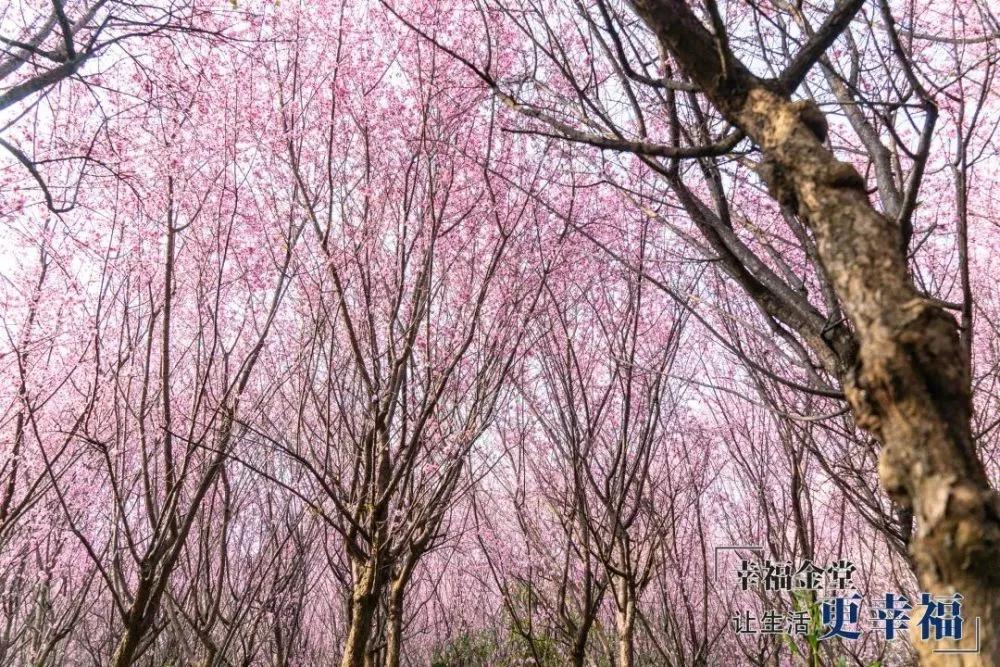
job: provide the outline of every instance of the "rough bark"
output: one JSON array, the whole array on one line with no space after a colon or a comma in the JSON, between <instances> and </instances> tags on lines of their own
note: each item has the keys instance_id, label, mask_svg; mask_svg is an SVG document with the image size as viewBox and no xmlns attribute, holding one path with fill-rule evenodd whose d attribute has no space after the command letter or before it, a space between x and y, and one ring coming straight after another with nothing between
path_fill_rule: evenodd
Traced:
<instances>
[{"instance_id":1,"label":"rough bark","mask_svg":"<svg viewBox=\"0 0 1000 667\"><path fill-rule=\"evenodd\" d=\"M365 663L368 643L372 633L373 618L379 601L380 584L377 565L365 565L355 566L355 580L350 609L350 622L341 662L341 667L364 667Z\"/></svg>"},{"instance_id":2,"label":"rough bark","mask_svg":"<svg viewBox=\"0 0 1000 667\"><path fill-rule=\"evenodd\" d=\"M403 609L406 581L396 580L390 587L388 598L387 607L386 648L385 667L399 667L403 624Z\"/></svg>"},{"instance_id":3,"label":"rough bark","mask_svg":"<svg viewBox=\"0 0 1000 667\"><path fill-rule=\"evenodd\" d=\"M973 617L981 618L982 653L961 655L932 653L933 642L916 642L923 665L1000 665L1000 519L1000 503L976 454L970 425L971 393L966 358L955 319L914 289L900 245L900 228L870 205L863 180L852 165L840 161L824 146L825 121L815 105L792 101L782 82L758 79L728 51L723 36L715 38L682 0L635 0L633 6L665 48L726 118L749 136L764 155L765 179L774 198L796 211L814 233L820 260L851 323L858 342L857 358L849 361L840 379L858 425L874 434L882 444L879 472L884 489L903 507L911 508L918 522L911 548L921 588L940 596L957 592L965 596L964 614L969 628L963 647L972 646ZM940 648L955 648L954 642L943 642Z\"/></svg>"},{"instance_id":4,"label":"rough bark","mask_svg":"<svg viewBox=\"0 0 1000 667\"><path fill-rule=\"evenodd\" d=\"M633 667L635 658L634 643L634 632L636 612L634 594L627 582L621 582L616 588L616 607L617 649L618 649L617 662L618 667Z\"/></svg>"},{"instance_id":5,"label":"rough bark","mask_svg":"<svg viewBox=\"0 0 1000 667\"><path fill-rule=\"evenodd\" d=\"M586 663L587 649L589 634L594 622L597 605L593 603L590 589L589 572L585 586L586 588L583 607L582 619L573 636L573 641L570 658L571 664L575 667L583 667Z\"/></svg>"}]
</instances>

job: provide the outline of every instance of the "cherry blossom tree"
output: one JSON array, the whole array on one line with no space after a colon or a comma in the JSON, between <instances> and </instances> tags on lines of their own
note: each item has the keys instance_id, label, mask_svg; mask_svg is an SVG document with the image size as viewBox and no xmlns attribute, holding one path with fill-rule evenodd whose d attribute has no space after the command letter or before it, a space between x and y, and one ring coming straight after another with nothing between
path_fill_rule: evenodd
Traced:
<instances>
[{"instance_id":1,"label":"cherry blossom tree","mask_svg":"<svg viewBox=\"0 0 1000 667\"><path fill-rule=\"evenodd\" d=\"M998 305L995 283L998 23L987 2L832 0L820 3L653 0L524 0L241 3L8 0L0 5L0 324L0 663L45 665L432 665L997 664L997 578ZM740 634L730 621L750 604L787 615L820 610L819 594L740 589L716 546L757 545L734 560L854 561L859 593L963 594L967 634L962 642L821 639L819 618L804 632ZM933 649L973 646L977 617L981 652L947 655Z\"/></svg>"},{"instance_id":2,"label":"cherry blossom tree","mask_svg":"<svg viewBox=\"0 0 1000 667\"><path fill-rule=\"evenodd\" d=\"M934 56L919 53L915 42L948 43L950 38L916 31L919 12L939 9L844 0L828 7L639 1L628 3L483 3L476 12L444 6L431 15L396 13L402 21L474 72L515 113L526 130L626 155L612 163L641 164L669 190L667 205L678 207L698 232L697 242L742 289L795 358L803 391L847 401L856 423L879 439L881 485L899 506L901 522L918 521L910 546L920 584L939 595L961 590L976 617L997 617L994 567L999 532L996 497L974 440L970 378L972 297L966 276L958 304L920 280L914 232L920 220L917 209L927 167L939 143L938 120L943 100L959 100L960 118L977 118L987 99L995 55L992 36L995 20L984 5L955 11L956 23L966 30L973 15L981 67L968 85L982 94L960 96L950 75L939 76ZM797 258L791 262L766 241L746 240L761 233L733 186L746 182L747 171L755 172L775 204L753 202L755 218L765 210L791 244ZM481 35L482 44L437 37L441 20L452 20ZM968 263L968 235L959 193L957 249L959 264ZM963 192L962 147L967 130L959 120L958 158L953 160L957 192ZM989 635L979 659L989 665L1000 659L1000 644ZM925 663L949 659L927 651ZM948 311L951 307L963 313L961 324ZM838 150L850 136L853 152ZM951 36L951 43L964 43L965 33ZM623 187L633 187L628 179L613 174Z\"/></svg>"}]
</instances>

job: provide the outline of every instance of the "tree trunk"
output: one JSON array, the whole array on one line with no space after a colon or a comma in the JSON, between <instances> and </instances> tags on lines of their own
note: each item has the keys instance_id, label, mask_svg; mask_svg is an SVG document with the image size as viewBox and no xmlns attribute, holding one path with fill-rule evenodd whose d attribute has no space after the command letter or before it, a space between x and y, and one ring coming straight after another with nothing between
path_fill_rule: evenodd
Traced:
<instances>
[{"instance_id":1,"label":"tree trunk","mask_svg":"<svg viewBox=\"0 0 1000 667\"><path fill-rule=\"evenodd\" d=\"M119 641L110 663L111 667L130 667L134 664L139 646L142 639L149 628L149 624L139 621L129 623L124 634Z\"/></svg>"},{"instance_id":2,"label":"tree trunk","mask_svg":"<svg viewBox=\"0 0 1000 667\"><path fill-rule=\"evenodd\" d=\"M386 655L384 667L399 667L400 661L400 652L403 622L403 608L405 588L405 582L396 580L390 588L387 613L386 644Z\"/></svg>"},{"instance_id":3,"label":"tree trunk","mask_svg":"<svg viewBox=\"0 0 1000 667\"><path fill-rule=\"evenodd\" d=\"M589 607L585 604L583 613L584 617L576 633L571 653L571 660L574 667L584 667L586 660L586 652L590 630L592 626L594 618Z\"/></svg>"},{"instance_id":4,"label":"tree trunk","mask_svg":"<svg viewBox=\"0 0 1000 667\"><path fill-rule=\"evenodd\" d=\"M152 575L141 576L136 594L125 621L125 627L124 632L117 645L110 663L111 667L130 667L134 664L139 646L141 641L152 625L158 601L155 591L156 587Z\"/></svg>"},{"instance_id":5,"label":"tree trunk","mask_svg":"<svg viewBox=\"0 0 1000 667\"><path fill-rule=\"evenodd\" d=\"M791 101L783 82L759 80L712 35L682 0L634 0L635 8L662 43L726 118L746 133L763 150L765 179L774 198L797 212L815 234L820 259L854 329L858 344L857 359L847 359L840 379L858 425L873 433L883 444L878 471L885 489L896 502L913 510L919 524L911 548L921 588L936 595L965 595L966 640L961 648L974 648L974 617L980 617L982 646L980 654L933 654L935 648L956 648L955 642L915 642L923 665L1000 665L1000 505L975 450L971 429L971 392L967 364L955 319L918 292L910 280L901 247L899 226L876 211L869 202L864 181L852 165L838 161L822 142L827 121L814 105Z\"/></svg>"},{"instance_id":6,"label":"tree trunk","mask_svg":"<svg viewBox=\"0 0 1000 667\"><path fill-rule=\"evenodd\" d=\"M356 574L350 609L350 624L341 662L341 667L365 667L367 647L372 631L373 618L379 599L379 588L376 564L366 563L355 568Z\"/></svg>"},{"instance_id":7,"label":"tree trunk","mask_svg":"<svg viewBox=\"0 0 1000 667\"><path fill-rule=\"evenodd\" d=\"M616 610L617 644L618 648L617 663L618 667L634 667L634 637L635 615L635 601L631 590L627 583L622 583L617 591Z\"/></svg>"},{"instance_id":8,"label":"tree trunk","mask_svg":"<svg viewBox=\"0 0 1000 667\"><path fill-rule=\"evenodd\" d=\"M398 667L400 663L400 655L402 636L404 607L406 588L418 561L427 543L416 545L410 550L396 570L391 583L388 599L386 639L386 654L385 667Z\"/></svg>"}]
</instances>

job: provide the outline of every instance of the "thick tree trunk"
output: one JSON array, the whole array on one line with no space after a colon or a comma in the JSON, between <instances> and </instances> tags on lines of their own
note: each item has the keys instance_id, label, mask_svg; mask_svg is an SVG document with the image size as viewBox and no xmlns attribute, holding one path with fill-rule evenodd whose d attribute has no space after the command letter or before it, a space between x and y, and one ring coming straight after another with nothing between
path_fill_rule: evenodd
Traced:
<instances>
[{"instance_id":1,"label":"thick tree trunk","mask_svg":"<svg viewBox=\"0 0 1000 667\"><path fill-rule=\"evenodd\" d=\"M585 604L584 609L584 617L575 635L570 657L574 667L582 667L586 664L587 648L589 633L593 623L594 617L590 610L589 606Z\"/></svg>"},{"instance_id":2,"label":"thick tree trunk","mask_svg":"<svg viewBox=\"0 0 1000 667\"><path fill-rule=\"evenodd\" d=\"M633 667L634 663L634 625L627 613L620 611L616 613L616 619L618 627L618 648L617 663L618 667Z\"/></svg>"},{"instance_id":3,"label":"thick tree trunk","mask_svg":"<svg viewBox=\"0 0 1000 667\"><path fill-rule=\"evenodd\" d=\"M399 667L403 620L403 608L405 589L405 582L397 581L391 585L388 599L387 607L386 654L384 667Z\"/></svg>"},{"instance_id":4,"label":"thick tree trunk","mask_svg":"<svg viewBox=\"0 0 1000 667\"><path fill-rule=\"evenodd\" d=\"M364 564L355 567L355 582L351 601L349 629L342 656L341 667L365 667L367 648L372 632L372 625L379 598L379 588L377 566L370 564Z\"/></svg>"},{"instance_id":5,"label":"thick tree trunk","mask_svg":"<svg viewBox=\"0 0 1000 667\"><path fill-rule=\"evenodd\" d=\"M972 617L979 617L986 636L981 657L967 656L967 664L1000 664L1000 645L996 630L1000 622L1000 522L1000 507L976 453L970 427L971 401L967 367L955 319L918 293L909 279L895 226L871 208L858 173L826 151L800 117L801 108L764 88L750 89L737 113L794 191L800 212L813 228L823 264L857 333L860 348L857 362L841 380L858 424L876 435L883 445L878 469L885 490L904 507L913 509L919 526L911 549L922 588L940 596L958 592L965 596L971 636ZM923 653L923 664L963 664L953 655L931 654L932 644L916 642Z\"/></svg>"},{"instance_id":6,"label":"thick tree trunk","mask_svg":"<svg viewBox=\"0 0 1000 667\"><path fill-rule=\"evenodd\" d=\"M387 603L386 654L385 667L398 667L400 663L404 607L406 588L411 578L416 565L423 552L425 544L421 544L412 549L396 569L390 585Z\"/></svg>"},{"instance_id":7,"label":"thick tree trunk","mask_svg":"<svg viewBox=\"0 0 1000 667\"><path fill-rule=\"evenodd\" d=\"M134 663L141 642L151 627L159 601L155 579L150 575L141 576L137 587L135 597L125 620L125 628L114 652L110 663L111 667L131 667Z\"/></svg>"},{"instance_id":8,"label":"thick tree trunk","mask_svg":"<svg viewBox=\"0 0 1000 667\"><path fill-rule=\"evenodd\" d=\"M622 583L616 590L616 614L617 646L618 650L617 661L618 667L634 667L634 642L635 610L635 601L631 590L627 583Z\"/></svg>"},{"instance_id":9,"label":"thick tree trunk","mask_svg":"<svg viewBox=\"0 0 1000 667\"><path fill-rule=\"evenodd\" d=\"M111 663L112 667L127 667L133 664L135 653L138 647L139 632L127 632L120 640L112 657Z\"/></svg>"},{"instance_id":10,"label":"thick tree trunk","mask_svg":"<svg viewBox=\"0 0 1000 667\"><path fill-rule=\"evenodd\" d=\"M779 85L756 78L719 43L682 0L635 0L634 6L659 39L727 119L744 131L763 151L769 189L775 198L796 210L815 234L820 259L859 341L857 359L846 360L841 382L858 424L876 435L883 445L878 470L885 490L902 506L912 508L918 522L911 548L921 588L937 595L963 594L967 633L963 648L974 647L974 617L981 619L981 654L933 654L934 648L955 648L955 642L915 642L924 665L1000 665L1000 503L976 454L970 426L971 409L970 378L955 319L918 292L910 280L900 245L900 228L870 206L863 180L852 165L838 161L822 142L826 122L815 106L793 101Z\"/></svg>"}]
</instances>

